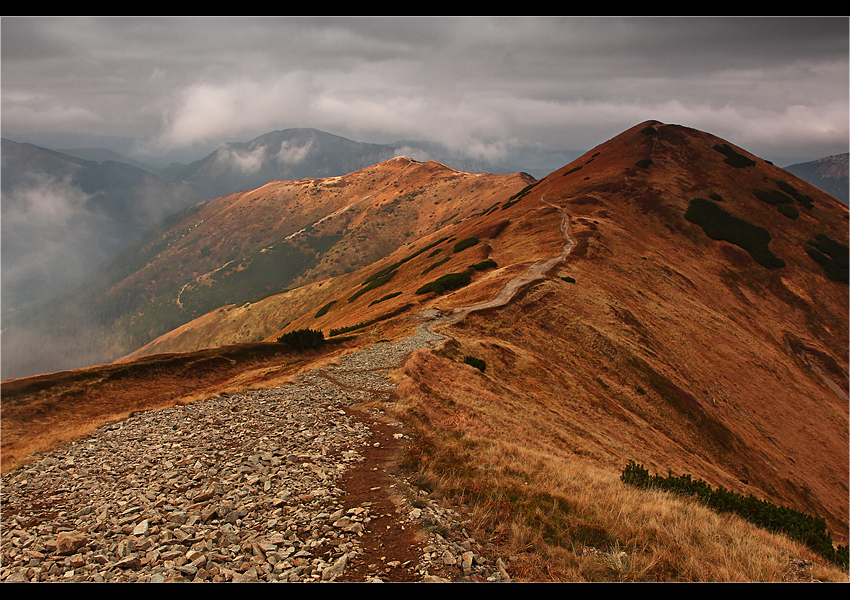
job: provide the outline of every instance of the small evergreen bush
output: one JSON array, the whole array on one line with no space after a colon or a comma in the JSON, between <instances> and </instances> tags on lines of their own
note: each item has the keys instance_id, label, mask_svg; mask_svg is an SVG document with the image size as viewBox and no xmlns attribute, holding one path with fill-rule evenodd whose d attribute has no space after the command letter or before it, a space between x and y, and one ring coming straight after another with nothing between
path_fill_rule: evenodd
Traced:
<instances>
[{"instance_id":1,"label":"small evergreen bush","mask_svg":"<svg viewBox=\"0 0 850 600\"><path fill-rule=\"evenodd\" d=\"M318 318L326 314L331 307L336 303L336 300L335 300L328 303L318 310L314 317L314 318Z\"/></svg>"},{"instance_id":2,"label":"small evergreen bush","mask_svg":"<svg viewBox=\"0 0 850 600\"><path fill-rule=\"evenodd\" d=\"M494 260L490 259L474 264L469 266L477 271L482 271L486 270L490 268L496 268L497 264Z\"/></svg>"},{"instance_id":3,"label":"small evergreen bush","mask_svg":"<svg viewBox=\"0 0 850 600\"><path fill-rule=\"evenodd\" d=\"M308 329L302 329L286 333L279 337L277 341L284 343L296 349L302 350L309 349L314 349L320 347L324 344L324 334L320 331L315 331Z\"/></svg>"},{"instance_id":4,"label":"small evergreen bush","mask_svg":"<svg viewBox=\"0 0 850 600\"><path fill-rule=\"evenodd\" d=\"M471 356L465 356L464 363L478 369L482 372L484 372L486 368L486 362L482 359Z\"/></svg>"},{"instance_id":5,"label":"small evergreen bush","mask_svg":"<svg viewBox=\"0 0 850 600\"><path fill-rule=\"evenodd\" d=\"M768 268L781 268L785 266L785 261L774 255L768 247L771 237L767 230L735 217L714 203L703 198L697 198L692 200L685 216L687 220L700 226L706 235L712 239L730 242L746 250L756 262Z\"/></svg>"},{"instance_id":6,"label":"small evergreen bush","mask_svg":"<svg viewBox=\"0 0 850 600\"><path fill-rule=\"evenodd\" d=\"M719 144L714 146L715 150L725 155L724 162L736 168L744 168L756 165L755 161L752 160L734 150L727 144Z\"/></svg>"},{"instance_id":7,"label":"small evergreen bush","mask_svg":"<svg viewBox=\"0 0 850 600\"><path fill-rule=\"evenodd\" d=\"M666 478L658 475L650 475L648 469L630 460L621 475L621 481L644 489L653 488L693 497L703 504L718 512L732 512L758 526L775 532L782 533L805 544L828 560L846 568L848 564L848 546L834 547L832 538L827 531L825 520L799 511L760 500L751 495L746 496L727 490L721 485L716 491L706 482L687 475L676 476L669 474Z\"/></svg>"}]
</instances>

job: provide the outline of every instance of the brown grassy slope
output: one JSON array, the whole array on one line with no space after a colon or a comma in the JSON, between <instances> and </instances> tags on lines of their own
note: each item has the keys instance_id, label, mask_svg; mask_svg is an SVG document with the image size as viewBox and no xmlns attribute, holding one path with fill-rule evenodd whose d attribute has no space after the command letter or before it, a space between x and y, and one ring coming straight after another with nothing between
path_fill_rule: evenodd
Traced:
<instances>
[{"instance_id":1,"label":"brown grassy slope","mask_svg":"<svg viewBox=\"0 0 850 600\"><path fill-rule=\"evenodd\" d=\"M234 393L247 389L279 385L305 368L312 368L347 350L345 342L312 351L297 352L282 344L236 344L191 353L154 355L119 363L25 378L6 380L2 384L2 473L23 465L32 453L49 451L60 444L86 436L105 423L122 419L135 412L183 404L224 393Z\"/></svg>"},{"instance_id":2,"label":"brown grassy slope","mask_svg":"<svg viewBox=\"0 0 850 600\"><path fill-rule=\"evenodd\" d=\"M727 166L712 146L719 140L679 126L658 126L657 135L643 135L641 124L542 181L524 202L535 203L543 194L572 214L579 246L557 274L575 278L575 284L554 278L539 284L508 307L471 316L447 332L458 341L418 370L409 367L407 387L428 391L411 395L424 403L404 409L422 415L422 429L434 433L471 423L495 446L507 440L557 457L585 457L609 472L617 472L631 459L660 472L690 473L711 483L826 517L835 538L846 543L848 507L847 284L830 281L804 251L805 241L821 230L847 245L847 207L763 161L747 171ZM772 250L788 263L784 269L767 270L730 243L713 241L682 217L691 198L720 192L725 207L770 230ZM447 359L458 361L468 354L483 358L489 365L468 397L488 398L485 414L478 405L464 406L450 392L442 393ZM746 193L755 185L766 186L782 177L817 200L814 208L793 221ZM649 156L654 162L649 169L634 168L634 162ZM429 412L446 403L453 405L441 419Z\"/></svg>"}]
</instances>

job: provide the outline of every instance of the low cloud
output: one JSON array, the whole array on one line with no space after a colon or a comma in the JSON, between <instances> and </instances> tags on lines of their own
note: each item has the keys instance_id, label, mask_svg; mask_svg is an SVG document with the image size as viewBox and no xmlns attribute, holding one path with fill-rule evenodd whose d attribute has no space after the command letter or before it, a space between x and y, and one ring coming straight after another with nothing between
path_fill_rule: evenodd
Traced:
<instances>
[{"instance_id":1,"label":"low cloud","mask_svg":"<svg viewBox=\"0 0 850 600\"><path fill-rule=\"evenodd\" d=\"M283 142L280 149L276 155L279 162L286 165L293 165L301 163L309 154L313 147L313 143L312 140L303 145L290 144L287 140Z\"/></svg>"}]
</instances>

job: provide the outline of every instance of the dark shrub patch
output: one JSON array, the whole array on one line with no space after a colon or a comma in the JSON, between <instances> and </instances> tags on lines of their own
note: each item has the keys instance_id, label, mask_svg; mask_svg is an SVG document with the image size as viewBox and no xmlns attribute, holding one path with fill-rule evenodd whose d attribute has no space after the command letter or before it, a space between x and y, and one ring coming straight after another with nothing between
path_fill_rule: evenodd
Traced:
<instances>
[{"instance_id":1,"label":"dark shrub patch","mask_svg":"<svg viewBox=\"0 0 850 600\"><path fill-rule=\"evenodd\" d=\"M714 149L726 156L724 162L736 168L743 168L757 165L756 162L733 150L728 144L719 144L714 146Z\"/></svg>"},{"instance_id":2,"label":"dark shrub patch","mask_svg":"<svg viewBox=\"0 0 850 600\"><path fill-rule=\"evenodd\" d=\"M423 269L422 275L426 274L432 270L444 264L450 260L450 257L447 257L443 259L434 263L429 266L424 270Z\"/></svg>"},{"instance_id":3,"label":"dark shrub patch","mask_svg":"<svg viewBox=\"0 0 850 600\"><path fill-rule=\"evenodd\" d=\"M768 268L781 268L785 266L785 262L773 254L768 247L771 238L769 232L763 228L733 216L711 201L701 198L693 199L685 215L687 220L700 226L706 235L712 239L730 242L746 250L756 262Z\"/></svg>"},{"instance_id":4,"label":"dark shrub patch","mask_svg":"<svg viewBox=\"0 0 850 600\"><path fill-rule=\"evenodd\" d=\"M370 303L369 306L372 306L398 296L402 294L401 290L400 292L396 292L389 294L386 295L381 298Z\"/></svg>"},{"instance_id":5,"label":"dark shrub patch","mask_svg":"<svg viewBox=\"0 0 850 600\"><path fill-rule=\"evenodd\" d=\"M566 277L561 277L562 280L569 283L575 283L576 281L573 277L569 276L564 276Z\"/></svg>"},{"instance_id":6,"label":"dark shrub patch","mask_svg":"<svg viewBox=\"0 0 850 600\"><path fill-rule=\"evenodd\" d=\"M801 193L788 183L777 180L776 182L780 189L787 194L795 199L798 203L806 208L812 208L814 201L810 196Z\"/></svg>"},{"instance_id":7,"label":"dark shrub patch","mask_svg":"<svg viewBox=\"0 0 850 600\"><path fill-rule=\"evenodd\" d=\"M331 307L337 302L335 300L328 303L321 308L317 312L314 317L314 318L318 318L326 314Z\"/></svg>"},{"instance_id":8,"label":"dark shrub patch","mask_svg":"<svg viewBox=\"0 0 850 600\"><path fill-rule=\"evenodd\" d=\"M349 303L354 301L361 295L371 290L384 285L397 274L397 270L394 270L380 277L373 279L367 284L363 286L348 299Z\"/></svg>"},{"instance_id":9,"label":"dark shrub patch","mask_svg":"<svg viewBox=\"0 0 850 600\"><path fill-rule=\"evenodd\" d=\"M461 288L467 285L471 282L471 276L464 271L459 273L450 273L424 285L414 292L418 295L433 292L440 294Z\"/></svg>"},{"instance_id":10,"label":"dark shrub patch","mask_svg":"<svg viewBox=\"0 0 850 600\"><path fill-rule=\"evenodd\" d=\"M789 218L794 219L798 218L799 212L797 208L791 205L783 204L777 207L778 211L785 216Z\"/></svg>"},{"instance_id":11,"label":"dark shrub patch","mask_svg":"<svg viewBox=\"0 0 850 600\"><path fill-rule=\"evenodd\" d=\"M484 372L486 368L486 362L482 359L470 356L465 356L464 363L476 368L482 372Z\"/></svg>"},{"instance_id":12,"label":"dark shrub patch","mask_svg":"<svg viewBox=\"0 0 850 600\"><path fill-rule=\"evenodd\" d=\"M753 495L745 496L727 490L722 486L715 490L705 482L687 475L677 476L670 474L665 478L658 475L650 475L648 469L631 461L622 471L621 480L625 483L643 488L655 488L693 497L703 504L718 512L732 512L760 527L776 532L782 533L807 545L813 550L832 562L846 568L848 564L848 546L834 547L832 538L827 531L825 520L790 508L779 506L757 499Z\"/></svg>"},{"instance_id":13,"label":"dark shrub patch","mask_svg":"<svg viewBox=\"0 0 850 600\"><path fill-rule=\"evenodd\" d=\"M828 277L832 280L846 283L850 282L850 254L848 254L848 247L841 244L823 234L818 234L815 238L808 241L810 248L806 248L807 254L824 268Z\"/></svg>"},{"instance_id":14,"label":"dark shrub patch","mask_svg":"<svg viewBox=\"0 0 850 600\"><path fill-rule=\"evenodd\" d=\"M635 165L636 166L640 168L647 169L652 164L652 160L648 158L646 159L642 159L636 162Z\"/></svg>"},{"instance_id":15,"label":"dark shrub patch","mask_svg":"<svg viewBox=\"0 0 850 600\"><path fill-rule=\"evenodd\" d=\"M305 349L312 349L320 347L324 344L324 334L320 331L315 331L307 329L302 329L286 333L278 338L278 342L282 342L296 349L302 350Z\"/></svg>"},{"instance_id":16,"label":"dark shrub patch","mask_svg":"<svg viewBox=\"0 0 850 600\"><path fill-rule=\"evenodd\" d=\"M467 248L477 245L479 242L478 238L474 237L470 237L463 240L455 244L453 248L453 253L457 253Z\"/></svg>"},{"instance_id":17,"label":"dark shrub patch","mask_svg":"<svg viewBox=\"0 0 850 600\"><path fill-rule=\"evenodd\" d=\"M761 200L771 205L792 204L794 202L793 198L777 190L754 190L754 195Z\"/></svg>"},{"instance_id":18,"label":"dark shrub patch","mask_svg":"<svg viewBox=\"0 0 850 600\"><path fill-rule=\"evenodd\" d=\"M486 270L490 268L496 268L497 264L494 260L490 259L471 265L469 266L477 271L482 271Z\"/></svg>"}]
</instances>

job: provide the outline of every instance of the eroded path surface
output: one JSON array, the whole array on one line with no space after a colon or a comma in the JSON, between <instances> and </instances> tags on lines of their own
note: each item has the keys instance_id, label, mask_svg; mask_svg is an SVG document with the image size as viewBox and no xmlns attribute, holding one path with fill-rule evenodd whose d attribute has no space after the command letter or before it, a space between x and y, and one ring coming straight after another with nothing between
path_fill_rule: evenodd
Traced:
<instances>
[{"instance_id":1,"label":"eroded path surface","mask_svg":"<svg viewBox=\"0 0 850 600\"><path fill-rule=\"evenodd\" d=\"M568 217L560 207L565 244L561 255L534 264L526 274L513 280L495 300L446 314L425 310L415 334L396 342L377 344L341 358L336 364L306 373L284 387L215 397L188 405L146 412L100 429L94 435L56 450L3 477L2 534L2 581L209 581L213 582L386 581L507 581L509 568L485 541L467 537L462 517L409 486L393 467L408 438L403 426L378 412L354 408L363 401L388 396L395 386L385 376L415 350L437 346L446 338L432 330L435 326L455 322L470 312L504 304L523 286L541 278L573 249Z\"/></svg>"}]
</instances>

